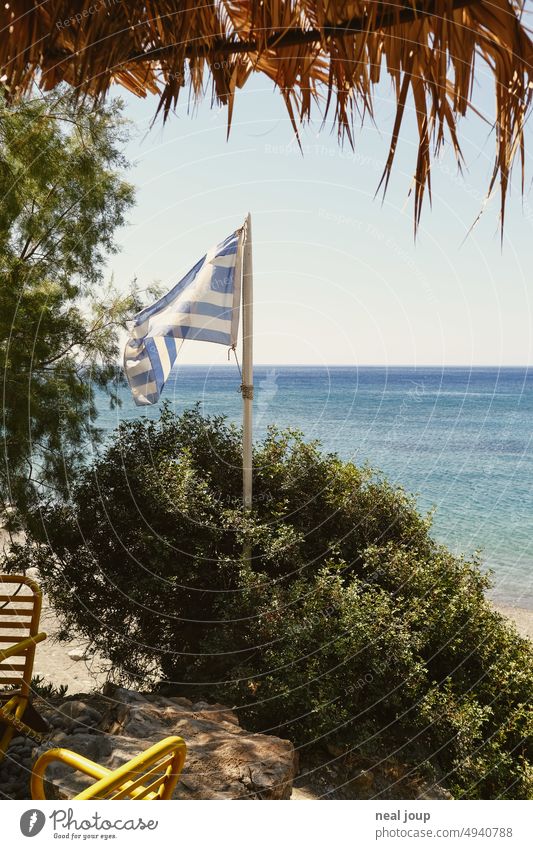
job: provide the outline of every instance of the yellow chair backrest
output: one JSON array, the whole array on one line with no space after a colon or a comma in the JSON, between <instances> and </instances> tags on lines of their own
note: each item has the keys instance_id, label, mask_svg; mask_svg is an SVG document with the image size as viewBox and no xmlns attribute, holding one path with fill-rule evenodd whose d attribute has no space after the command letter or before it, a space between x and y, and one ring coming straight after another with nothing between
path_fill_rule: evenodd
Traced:
<instances>
[{"instance_id":1,"label":"yellow chair backrest","mask_svg":"<svg viewBox=\"0 0 533 849\"><path fill-rule=\"evenodd\" d=\"M34 580L24 576L0 574L0 692L8 685L16 685L22 697L29 697L36 643L44 639L46 635L38 633L42 599L40 588Z\"/></svg>"},{"instance_id":2,"label":"yellow chair backrest","mask_svg":"<svg viewBox=\"0 0 533 849\"><path fill-rule=\"evenodd\" d=\"M186 746L181 737L169 737L157 743L117 769L110 770L70 750L58 748L47 751L38 758L32 770L31 783L31 794L33 800L46 800L44 773L51 762L61 763L94 779L95 782L72 798L76 800L98 799L117 800L125 799L148 800L171 799L185 762Z\"/></svg>"}]
</instances>

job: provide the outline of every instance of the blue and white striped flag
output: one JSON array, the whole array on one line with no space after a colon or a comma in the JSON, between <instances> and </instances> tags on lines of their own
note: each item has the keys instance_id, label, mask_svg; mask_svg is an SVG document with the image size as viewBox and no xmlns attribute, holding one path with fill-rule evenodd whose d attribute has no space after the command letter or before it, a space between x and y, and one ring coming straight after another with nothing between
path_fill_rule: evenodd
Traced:
<instances>
[{"instance_id":1,"label":"blue and white striped flag","mask_svg":"<svg viewBox=\"0 0 533 849\"><path fill-rule=\"evenodd\" d=\"M149 405L157 403L177 355L176 339L189 339L219 343L230 347L236 344L238 331L241 284L240 274L243 237L243 229L239 229L208 252L170 292L135 316L133 330L124 350L124 368L136 405Z\"/></svg>"}]
</instances>

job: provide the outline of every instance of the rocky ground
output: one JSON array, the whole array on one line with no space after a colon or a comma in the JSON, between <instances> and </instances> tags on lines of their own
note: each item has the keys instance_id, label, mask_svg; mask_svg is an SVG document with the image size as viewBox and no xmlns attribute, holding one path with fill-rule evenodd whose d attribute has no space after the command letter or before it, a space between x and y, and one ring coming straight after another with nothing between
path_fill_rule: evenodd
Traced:
<instances>
[{"instance_id":1,"label":"rocky ground","mask_svg":"<svg viewBox=\"0 0 533 849\"><path fill-rule=\"evenodd\" d=\"M297 754L291 742L268 735L249 732L241 728L235 714L225 706L139 693L110 685L100 694L91 694L68 699L35 700L35 705L50 724L50 732L46 743L39 745L27 739L18 738L11 746L7 758L0 766L0 784L5 798L29 798L29 778L33 761L44 750L58 746L70 749L112 770L163 738L176 735L183 737L187 746L186 764L174 796L181 799L289 799L298 766ZM51 765L47 773L60 798L70 798L88 785L86 778L63 767Z\"/></svg>"},{"instance_id":2,"label":"rocky ground","mask_svg":"<svg viewBox=\"0 0 533 849\"><path fill-rule=\"evenodd\" d=\"M444 799L452 797L437 784L430 784L393 758L377 764L355 753L349 754L330 748L304 755L300 767L298 754L291 742L271 735L249 732L240 727L236 714L226 706L202 702L194 703L184 698L139 693L107 684L102 692L63 698L35 699L35 705L50 724L50 732L45 743L39 744L27 738L15 738L0 768L0 797L16 799L30 799L29 782L32 764L41 752L58 746L70 749L112 769L127 761L157 741L172 735L182 736L187 746L186 765L173 797L177 799L255 799L270 800L345 799ZM59 765L48 768L50 798L71 798L87 786L87 778Z\"/></svg>"}]
</instances>

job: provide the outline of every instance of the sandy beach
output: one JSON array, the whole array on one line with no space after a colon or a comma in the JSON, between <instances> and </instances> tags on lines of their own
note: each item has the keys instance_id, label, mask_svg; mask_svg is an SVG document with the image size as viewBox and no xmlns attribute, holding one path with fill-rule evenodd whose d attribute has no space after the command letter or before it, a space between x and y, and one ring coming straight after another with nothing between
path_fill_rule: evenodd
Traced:
<instances>
[{"instance_id":1,"label":"sandy beach","mask_svg":"<svg viewBox=\"0 0 533 849\"><path fill-rule=\"evenodd\" d=\"M74 636L69 642L59 642L57 636L59 625L56 614L44 598L41 616L41 628L47 635L46 641L40 645L35 655L34 676L41 676L45 684L51 683L56 687L67 686L69 695L80 693L88 693L93 690L101 688L106 681L109 662L97 655L85 653L87 645L85 641Z\"/></svg>"},{"instance_id":2,"label":"sandy beach","mask_svg":"<svg viewBox=\"0 0 533 849\"><path fill-rule=\"evenodd\" d=\"M517 629L521 635L530 639L533 640L533 611L525 608L500 605L496 604L495 606L498 611L509 618L516 625Z\"/></svg>"}]
</instances>

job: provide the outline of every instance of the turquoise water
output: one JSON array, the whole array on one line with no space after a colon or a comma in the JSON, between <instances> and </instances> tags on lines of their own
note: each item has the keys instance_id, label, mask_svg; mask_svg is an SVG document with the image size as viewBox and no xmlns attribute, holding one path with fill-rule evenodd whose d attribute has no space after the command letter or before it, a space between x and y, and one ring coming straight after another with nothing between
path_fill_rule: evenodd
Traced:
<instances>
[{"instance_id":1,"label":"turquoise water","mask_svg":"<svg viewBox=\"0 0 533 849\"><path fill-rule=\"evenodd\" d=\"M261 437L269 423L300 428L307 437L320 439L324 448L359 463L367 462L416 495L422 510L435 507L434 535L454 550L469 553L481 548L484 565L494 570L492 596L500 602L533 608L533 371L522 368L468 368L257 366L255 372L255 437ZM199 400L207 414L226 414L231 420L240 421L239 373L234 365L220 367L186 366L174 372L163 394L178 413ZM128 391L123 390L123 407L112 412L101 399L99 424L108 431L122 420L144 415L157 418L158 408L135 408Z\"/></svg>"}]
</instances>

